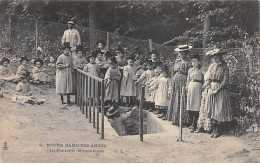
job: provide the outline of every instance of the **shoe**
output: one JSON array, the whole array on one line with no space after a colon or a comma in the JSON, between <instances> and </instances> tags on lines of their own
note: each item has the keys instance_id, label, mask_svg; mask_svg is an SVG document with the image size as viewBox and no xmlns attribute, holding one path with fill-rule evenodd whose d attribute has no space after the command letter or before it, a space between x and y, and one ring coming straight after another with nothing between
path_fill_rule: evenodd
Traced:
<instances>
[{"instance_id":1,"label":"shoe","mask_svg":"<svg viewBox=\"0 0 260 166\"><path fill-rule=\"evenodd\" d=\"M192 127L190 131L190 133L193 133L195 131L195 127Z\"/></svg>"},{"instance_id":2,"label":"shoe","mask_svg":"<svg viewBox=\"0 0 260 166\"><path fill-rule=\"evenodd\" d=\"M201 133L202 129L201 131L201 128L197 128L194 132L195 133Z\"/></svg>"},{"instance_id":3,"label":"shoe","mask_svg":"<svg viewBox=\"0 0 260 166\"><path fill-rule=\"evenodd\" d=\"M153 112L153 110L151 109L148 110L149 112Z\"/></svg>"},{"instance_id":4,"label":"shoe","mask_svg":"<svg viewBox=\"0 0 260 166\"><path fill-rule=\"evenodd\" d=\"M167 120L167 118L165 116L161 119L163 120Z\"/></svg>"},{"instance_id":5,"label":"shoe","mask_svg":"<svg viewBox=\"0 0 260 166\"><path fill-rule=\"evenodd\" d=\"M160 112L161 111L157 110L153 112L156 114L159 114Z\"/></svg>"},{"instance_id":6,"label":"shoe","mask_svg":"<svg viewBox=\"0 0 260 166\"><path fill-rule=\"evenodd\" d=\"M194 126L192 125L187 128L190 129L194 128Z\"/></svg>"},{"instance_id":7,"label":"shoe","mask_svg":"<svg viewBox=\"0 0 260 166\"><path fill-rule=\"evenodd\" d=\"M164 116L163 114L160 114L156 117L161 118L165 117Z\"/></svg>"},{"instance_id":8,"label":"shoe","mask_svg":"<svg viewBox=\"0 0 260 166\"><path fill-rule=\"evenodd\" d=\"M217 126L214 134L214 138L218 138L220 135L220 130L218 124Z\"/></svg>"}]
</instances>

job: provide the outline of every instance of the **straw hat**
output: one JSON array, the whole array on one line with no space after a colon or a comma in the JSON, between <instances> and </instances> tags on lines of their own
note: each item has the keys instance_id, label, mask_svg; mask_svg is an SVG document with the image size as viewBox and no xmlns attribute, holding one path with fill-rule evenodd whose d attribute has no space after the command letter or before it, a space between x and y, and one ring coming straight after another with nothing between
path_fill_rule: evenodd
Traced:
<instances>
[{"instance_id":1,"label":"straw hat","mask_svg":"<svg viewBox=\"0 0 260 166\"><path fill-rule=\"evenodd\" d=\"M110 117L117 114L119 110L118 108L120 108L118 106L114 105L113 105L110 107L109 108L106 114L109 118Z\"/></svg>"},{"instance_id":2,"label":"straw hat","mask_svg":"<svg viewBox=\"0 0 260 166\"><path fill-rule=\"evenodd\" d=\"M221 50L216 48L212 50L206 52L206 56L220 55L223 55L227 53L223 51L219 51Z\"/></svg>"},{"instance_id":3,"label":"straw hat","mask_svg":"<svg viewBox=\"0 0 260 166\"><path fill-rule=\"evenodd\" d=\"M186 45L179 45L175 50L176 52L180 52L189 50L193 47L192 46Z\"/></svg>"},{"instance_id":4,"label":"straw hat","mask_svg":"<svg viewBox=\"0 0 260 166\"><path fill-rule=\"evenodd\" d=\"M70 21L66 24L70 24L74 25L74 22L72 21Z\"/></svg>"},{"instance_id":5,"label":"straw hat","mask_svg":"<svg viewBox=\"0 0 260 166\"><path fill-rule=\"evenodd\" d=\"M9 65L10 62L10 59L9 59L5 57L4 56L1 60L0 64L1 64L2 66L5 61L7 61Z\"/></svg>"}]
</instances>

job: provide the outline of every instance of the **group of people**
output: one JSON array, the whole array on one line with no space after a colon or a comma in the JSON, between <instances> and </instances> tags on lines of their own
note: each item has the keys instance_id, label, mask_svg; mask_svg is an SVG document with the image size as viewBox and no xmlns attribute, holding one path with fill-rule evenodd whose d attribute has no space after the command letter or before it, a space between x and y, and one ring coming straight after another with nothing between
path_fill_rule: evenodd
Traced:
<instances>
[{"instance_id":1,"label":"group of people","mask_svg":"<svg viewBox=\"0 0 260 166\"><path fill-rule=\"evenodd\" d=\"M225 53L217 49L211 50L205 54L212 59L212 63L206 72L201 67L200 55L196 54L188 56L191 46L186 45L182 45L175 49L179 54L179 58L175 62L173 68L172 75L169 76L169 67L164 65L158 59L159 54L156 50L152 50L149 54L151 59L140 59L141 52L136 48L131 55L126 57L122 48L118 47L114 55L104 49L104 42L98 41L96 50L92 51L91 55L87 59L82 56L83 51L81 46L76 46L76 55L73 59L70 52L71 47L69 42L64 42L64 53L58 57L57 63L56 86L56 93L61 94L61 102L64 103L63 98L63 94L69 95L75 93L73 82L75 75L74 69L78 68L94 76L101 78L105 80L105 104L110 105L116 103L122 106L132 107L139 104L141 93L141 88L145 86L145 93L144 98L145 104L145 108L157 114L159 118L170 121L174 124L178 124L180 109L183 109L183 123L187 125L191 124L190 127L191 132L212 131L211 137L217 138L220 134L222 122L227 122L232 120L229 91L228 90L229 70L222 57ZM70 99L68 96L68 103L70 103Z\"/></svg>"},{"instance_id":2,"label":"group of people","mask_svg":"<svg viewBox=\"0 0 260 166\"><path fill-rule=\"evenodd\" d=\"M126 56L125 51L122 47L118 46L117 50L113 53L107 50L103 41L96 41L96 49L87 57L83 57L84 49L81 45L80 37L78 31L73 28L74 23L71 20L68 24L69 29L65 31L62 40L63 48L63 53L57 58L56 65L56 93L60 95L61 107L65 104L63 96L67 96L67 104L71 104L70 95L76 93L76 69L80 69L94 76L101 78L105 80L105 104L112 105L116 103L122 106L131 107L137 106L141 98L141 88L144 87L144 105L146 109L157 114L159 118L170 121L175 125L179 123L180 117L180 110L182 110L182 122L189 127L191 132L195 132L210 131L213 139L219 137L224 123L232 120L232 116L228 86L229 82L229 70L227 65L223 59L224 52L218 49L214 49L206 53L206 57L211 58L212 62L206 72L201 68L202 62L198 54L189 55L189 51L193 47L188 45L180 45L174 50L178 53L178 57L175 62L170 76L169 71L169 67L159 60L159 53L155 50L150 51L148 58L142 58L140 48L135 48L130 55ZM21 79L21 85L28 80L26 73L30 72L27 68L28 59L22 57L21 65L18 69L15 78ZM34 60L35 68L32 72L34 80L41 82L46 81L46 75L41 70L42 60ZM10 76L6 70L7 66L10 61L9 59L2 59L0 71L1 76L5 73ZM20 85L16 90L20 92L23 86Z\"/></svg>"},{"instance_id":3,"label":"group of people","mask_svg":"<svg viewBox=\"0 0 260 166\"><path fill-rule=\"evenodd\" d=\"M31 68L29 64L30 60L26 57L21 57L20 61L20 65L17 69L16 73L14 74L11 69L12 68L8 65L10 64L10 59L4 56L1 60L0 65L1 63L0 70L0 81L1 85L0 88L2 87L5 82L12 82L17 83L16 90L16 91L12 99L13 102L22 103L39 104L43 104L44 100L43 99L39 99L39 100L31 93L29 83L34 84L48 84L49 82L49 77L50 77L48 73L43 66L43 61L40 59L35 59L33 62L35 67Z\"/></svg>"}]
</instances>

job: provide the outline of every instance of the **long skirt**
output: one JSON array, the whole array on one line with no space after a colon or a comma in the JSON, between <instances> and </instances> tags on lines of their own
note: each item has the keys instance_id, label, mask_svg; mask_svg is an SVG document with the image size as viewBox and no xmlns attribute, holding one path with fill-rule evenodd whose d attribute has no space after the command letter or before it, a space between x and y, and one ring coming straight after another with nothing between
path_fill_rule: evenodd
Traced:
<instances>
[{"instance_id":1,"label":"long skirt","mask_svg":"<svg viewBox=\"0 0 260 166\"><path fill-rule=\"evenodd\" d=\"M192 111L196 111L199 112L200 110L201 99L202 87L202 83L198 82L190 82L188 86L187 101L187 105L186 110Z\"/></svg>"},{"instance_id":2,"label":"long skirt","mask_svg":"<svg viewBox=\"0 0 260 166\"><path fill-rule=\"evenodd\" d=\"M208 119L208 114L206 108L205 110L205 105L207 97L208 89L204 89L203 93L202 91L202 96L200 109L199 116L197 123L197 128L203 129L202 128L206 131L211 131L212 127L211 119L209 117Z\"/></svg>"},{"instance_id":3,"label":"long skirt","mask_svg":"<svg viewBox=\"0 0 260 166\"><path fill-rule=\"evenodd\" d=\"M207 99L207 103L205 104L205 108L208 112L208 117L214 120L221 122L227 122L232 120L232 113L230 101L230 95L228 89L225 89L225 88L221 90L216 94L213 94L209 92L208 91ZM212 82L211 85L211 87L212 91L213 91L219 87L219 83Z\"/></svg>"},{"instance_id":4,"label":"long skirt","mask_svg":"<svg viewBox=\"0 0 260 166\"><path fill-rule=\"evenodd\" d=\"M119 98L119 94L118 96L119 92L119 81L113 80L112 80L109 85L109 86L105 88L105 99L108 100L118 100Z\"/></svg>"},{"instance_id":5,"label":"long skirt","mask_svg":"<svg viewBox=\"0 0 260 166\"><path fill-rule=\"evenodd\" d=\"M187 110L186 112L186 106L187 96L185 90L185 84L187 80L187 75L180 74L176 73L178 74L175 74L171 81L172 85L171 84L172 90L172 94L171 92L170 100L166 117L167 117L167 120L172 121L173 124L178 124L179 122L179 115L180 111L181 99L182 97L182 109L183 107L182 121L184 124L191 123L191 121L189 115ZM183 95L181 94L182 92L183 90Z\"/></svg>"}]
</instances>

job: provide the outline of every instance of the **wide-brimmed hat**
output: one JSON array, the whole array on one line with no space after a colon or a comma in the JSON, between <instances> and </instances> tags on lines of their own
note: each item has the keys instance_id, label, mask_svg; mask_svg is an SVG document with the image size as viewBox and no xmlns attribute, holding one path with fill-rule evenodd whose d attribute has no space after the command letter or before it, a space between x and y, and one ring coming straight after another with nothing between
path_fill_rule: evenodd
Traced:
<instances>
[{"instance_id":1,"label":"wide-brimmed hat","mask_svg":"<svg viewBox=\"0 0 260 166\"><path fill-rule=\"evenodd\" d=\"M43 61L40 59L36 59L35 61L34 59L34 64L36 67L36 63L39 62L41 63L41 67L43 65Z\"/></svg>"},{"instance_id":2,"label":"wide-brimmed hat","mask_svg":"<svg viewBox=\"0 0 260 166\"><path fill-rule=\"evenodd\" d=\"M121 46L119 46L117 47L115 52L118 53L124 53L125 52L123 47Z\"/></svg>"},{"instance_id":3,"label":"wide-brimmed hat","mask_svg":"<svg viewBox=\"0 0 260 166\"><path fill-rule=\"evenodd\" d=\"M200 61L200 55L198 54L192 54L190 57L190 59L198 59L196 60Z\"/></svg>"},{"instance_id":4,"label":"wide-brimmed hat","mask_svg":"<svg viewBox=\"0 0 260 166\"><path fill-rule=\"evenodd\" d=\"M227 53L224 51L219 50L221 49L216 48L212 50L206 52L206 56L220 55L223 55Z\"/></svg>"},{"instance_id":5,"label":"wide-brimmed hat","mask_svg":"<svg viewBox=\"0 0 260 166\"><path fill-rule=\"evenodd\" d=\"M76 52L81 51L83 51L83 46L79 45L76 45Z\"/></svg>"},{"instance_id":6,"label":"wide-brimmed hat","mask_svg":"<svg viewBox=\"0 0 260 166\"><path fill-rule=\"evenodd\" d=\"M0 64L1 64L2 66L5 61L7 61L9 65L10 62L10 59L9 59L5 57L4 56L1 60Z\"/></svg>"},{"instance_id":7,"label":"wide-brimmed hat","mask_svg":"<svg viewBox=\"0 0 260 166\"><path fill-rule=\"evenodd\" d=\"M69 20L67 24L71 24L74 25L74 22L70 20L70 22Z\"/></svg>"},{"instance_id":8,"label":"wide-brimmed hat","mask_svg":"<svg viewBox=\"0 0 260 166\"><path fill-rule=\"evenodd\" d=\"M112 105L112 106L108 108L108 110L106 114L109 118L110 117L117 114L119 110L118 108L120 108L116 105Z\"/></svg>"},{"instance_id":9,"label":"wide-brimmed hat","mask_svg":"<svg viewBox=\"0 0 260 166\"><path fill-rule=\"evenodd\" d=\"M93 56L97 57L98 54L102 54L103 56L104 52L101 52L103 51L96 49L98 50L95 50L91 52L91 56Z\"/></svg>"},{"instance_id":10,"label":"wide-brimmed hat","mask_svg":"<svg viewBox=\"0 0 260 166\"><path fill-rule=\"evenodd\" d=\"M159 55L158 51L154 49L152 49L149 53L150 55L153 54Z\"/></svg>"},{"instance_id":11,"label":"wide-brimmed hat","mask_svg":"<svg viewBox=\"0 0 260 166\"><path fill-rule=\"evenodd\" d=\"M139 53L140 55L141 51L140 47L136 47L132 49L134 50L131 51L133 56L135 54L138 53Z\"/></svg>"},{"instance_id":12,"label":"wide-brimmed hat","mask_svg":"<svg viewBox=\"0 0 260 166\"><path fill-rule=\"evenodd\" d=\"M193 46L185 45L179 45L176 49L175 47L175 51L178 52L186 51L191 49L192 47Z\"/></svg>"},{"instance_id":13,"label":"wide-brimmed hat","mask_svg":"<svg viewBox=\"0 0 260 166\"><path fill-rule=\"evenodd\" d=\"M100 40L96 42L96 45L98 45L99 43L103 43L102 44L105 48L106 44L104 41Z\"/></svg>"},{"instance_id":14,"label":"wide-brimmed hat","mask_svg":"<svg viewBox=\"0 0 260 166\"><path fill-rule=\"evenodd\" d=\"M111 57L110 60L111 60L111 64L117 64L117 61L115 57Z\"/></svg>"},{"instance_id":15,"label":"wide-brimmed hat","mask_svg":"<svg viewBox=\"0 0 260 166\"><path fill-rule=\"evenodd\" d=\"M70 42L64 42L63 45L62 49L63 48L64 49L68 48L71 49Z\"/></svg>"},{"instance_id":16,"label":"wide-brimmed hat","mask_svg":"<svg viewBox=\"0 0 260 166\"><path fill-rule=\"evenodd\" d=\"M24 60L28 62L31 61L26 57L21 57L20 62L21 64L23 60L24 62Z\"/></svg>"}]
</instances>

